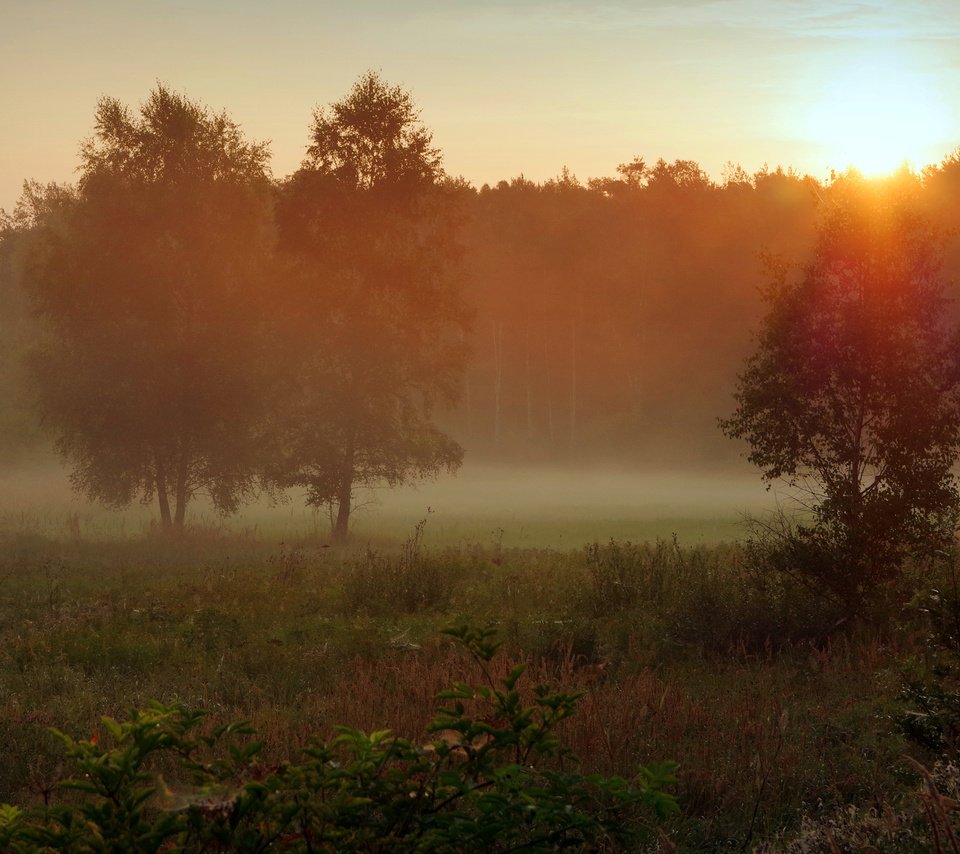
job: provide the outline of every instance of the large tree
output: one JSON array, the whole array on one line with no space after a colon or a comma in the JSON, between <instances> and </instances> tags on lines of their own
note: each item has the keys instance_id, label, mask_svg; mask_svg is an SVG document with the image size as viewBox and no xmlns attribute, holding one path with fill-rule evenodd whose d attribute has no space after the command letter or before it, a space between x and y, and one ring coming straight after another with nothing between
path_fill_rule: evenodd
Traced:
<instances>
[{"instance_id":1,"label":"large tree","mask_svg":"<svg viewBox=\"0 0 960 854\"><path fill-rule=\"evenodd\" d=\"M79 491L113 506L124 506L135 498L157 499L163 527L183 527L187 503L198 494L208 494L217 508L231 511L253 487L262 383L262 298L271 240L270 199L266 146L246 141L235 122L159 85L135 114L113 98L102 99L96 110L94 135L83 145L79 184L71 193L28 187L14 220L32 245L22 274L49 329L32 362L43 419L54 432L59 450L72 467L71 481Z\"/></svg>"},{"instance_id":2,"label":"large tree","mask_svg":"<svg viewBox=\"0 0 960 854\"><path fill-rule=\"evenodd\" d=\"M815 259L795 277L781 264L767 297L769 310L760 333L756 352L748 359L736 390L737 409L721 426L727 434L750 443L749 459L763 470L765 479L781 479L805 491L813 517L788 544L797 570L812 574L817 583L853 601L895 573L907 549L942 545L952 537L960 503L952 468L957 456L960 430L956 336L948 323L940 267L941 237L917 212L918 181L906 173L883 183L870 183L850 173L836 180L826 196Z\"/></svg>"},{"instance_id":3,"label":"large tree","mask_svg":"<svg viewBox=\"0 0 960 854\"><path fill-rule=\"evenodd\" d=\"M378 484L392 485L460 466L463 449L433 424L435 403L455 400L464 363L463 338L464 308L455 280L458 257L455 184L444 179L440 157L407 92L387 84L376 73L366 73L345 99L315 113L306 162L281 188L277 209L280 242L288 265L288 300L294 370L282 429L285 453L277 479L284 485L306 487L308 503L335 508L334 540L346 539L355 488Z\"/></svg>"}]
</instances>

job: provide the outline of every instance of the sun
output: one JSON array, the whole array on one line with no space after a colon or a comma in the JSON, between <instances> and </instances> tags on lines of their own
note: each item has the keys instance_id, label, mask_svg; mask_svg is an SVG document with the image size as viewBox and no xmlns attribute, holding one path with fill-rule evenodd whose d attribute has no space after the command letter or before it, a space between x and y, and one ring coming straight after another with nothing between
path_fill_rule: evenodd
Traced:
<instances>
[{"instance_id":1,"label":"sun","mask_svg":"<svg viewBox=\"0 0 960 854\"><path fill-rule=\"evenodd\" d=\"M866 60L839 69L827 82L807 115L807 137L820 146L829 167L841 170L851 165L868 176L889 173L905 163L915 169L939 161L950 146L948 111L935 77L910 67L900 58L886 57Z\"/></svg>"}]
</instances>

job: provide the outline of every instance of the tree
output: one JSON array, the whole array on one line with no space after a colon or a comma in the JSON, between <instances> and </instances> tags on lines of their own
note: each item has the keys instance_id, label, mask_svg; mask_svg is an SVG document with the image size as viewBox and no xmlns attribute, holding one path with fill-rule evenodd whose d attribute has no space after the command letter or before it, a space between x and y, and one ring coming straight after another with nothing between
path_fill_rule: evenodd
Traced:
<instances>
[{"instance_id":1,"label":"tree","mask_svg":"<svg viewBox=\"0 0 960 854\"><path fill-rule=\"evenodd\" d=\"M260 322L271 238L267 146L245 141L238 126L223 113L215 113L160 85L150 95L136 116L115 99L105 98L97 105L94 135L83 145L79 185L69 193L28 186L15 219L32 244L23 275L50 332L31 359L42 415L55 434L58 449L71 466L74 488L111 506L125 506L136 497L158 501L163 528L183 527L187 504L196 494L207 493L219 510L230 511L253 489L262 373Z\"/></svg>"},{"instance_id":2,"label":"tree","mask_svg":"<svg viewBox=\"0 0 960 854\"><path fill-rule=\"evenodd\" d=\"M281 188L277 206L280 241L289 265L289 315L294 341L291 360L296 366L284 419L285 453L274 479L283 486L304 486L309 505L336 507L335 541L346 539L355 488L362 485L395 484L459 467L463 449L434 425L431 414L437 401L455 401L464 364L464 306L453 281L458 261L456 200L461 188L444 179L439 151L434 148L409 95L371 72L363 75L346 98L315 114L306 162Z\"/></svg>"},{"instance_id":3,"label":"tree","mask_svg":"<svg viewBox=\"0 0 960 854\"><path fill-rule=\"evenodd\" d=\"M814 522L800 527L787 545L800 570L852 603L895 574L907 550L939 546L952 538L960 502L952 467L957 455L960 421L956 336L948 333L943 283L940 275L941 237L917 212L918 183L907 174L877 185L849 173L834 182L825 205L814 260L793 280L785 264L773 265L774 283L766 296L769 308L754 352L738 380L735 414L720 423L726 435L748 441L750 458L769 480L781 478L809 495Z\"/></svg>"},{"instance_id":4,"label":"tree","mask_svg":"<svg viewBox=\"0 0 960 854\"><path fill-rule=\"evenodd\" d=\"M0 210L0 323L0 397L4 402L0 412L0 464L19 462L48 454L49 448L31 403L32 382L25 360L42 328L33 313L22 283L23 264L30 247L29 235L22 229L18 217ZM53 198L60 192L70 193L68 189L51 186L43 190Z\"/></svg>"},{"instance_id":5,"label":"tree","mask_svg":"<svg viewBox=\"0 0 960 854\"><path fill-rule=\"evenodd\" d=\"M647 186L653 189L681 190L706 190L714 186L706 172L694 161L688 160L675 160L671 165L661 158L650 170L642 168L639 174L641 179L647 181ZM631 172L624 172L625 177L628 181L631 176ZM640 166L644 167L641 160Z\"/></svg>"}]
</instances>

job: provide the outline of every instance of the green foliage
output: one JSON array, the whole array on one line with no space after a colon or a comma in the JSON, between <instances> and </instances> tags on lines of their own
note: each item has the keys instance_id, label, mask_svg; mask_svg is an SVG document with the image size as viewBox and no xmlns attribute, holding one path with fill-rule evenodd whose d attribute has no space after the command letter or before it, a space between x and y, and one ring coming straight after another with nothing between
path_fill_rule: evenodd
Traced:
<instances>
[{"instance_id":1,"label":"green foliage","mask_svg":"<svg viewBox=\"0 0 960 854\"><path fill-rule=\"evenodd\" d=\"M411 95L398 86L390 86L375 72L369 71L362 75L346 98L331 105L329 110L316 110L311 131L311 144L306 151L313 167L322 173L335 177L338 183L351 187L366 189L435 183L443 174L440 151L432 146L432 135L421 123Z\"/></svg>"},{"instance_id":2,"label":"green foliage","mask_svg":"<svg viewBox=\"0 0 960 854\"><path fill-rule=\"evenodd\" d=\"M436 638L441 627L462 621L497 624L505 646L487 666L497 685L517 663L530 663L518 686L525 706L533 705L532 684L555 684L562 693L588 692L554 732L582 758L582 773L631 778L647 757L670 757L682 763L676 795L683 809L664 829L683 850L718 850L722 840L744 841L758 800L754 840L794 827L805 810L822 817L839 804L869 804L884 793L896 798L914 783L897 767L906 744L893 722L899 674L923 615L910 611L904 633L841 625L805 591L768 574L769 590L756 586L739 545L677 548L669 538L658 544L600 544L600 560L619 561L635 594L632 606L619 608L615 593L596 599L586 550L514 549L472 543L424 554L409 588L450 594L401 614L382 595L360 614L344 607L351 574L363 557L307 542L279 549L279 541L209 534L108 542L67 536L55 543L36 536L7 537L0 559L0 733L0 799L23 808L48 796L53 804L64 761L60 744L47 730L52 724L75 737L99 731L99 716L145 706L151 698L209 710L215 721L250 720L264 745L256 764L268 770L298 756L314 732L327 738L337 722L368 732L386 728L421 745L437 692L465 677L462 650ZM201 794L171 756L148 763L183 800ZM380 542L381 560L399 564L401 552ZM490 724L488 710L466 703L472 719ZM768 778L761 794L752 769L759 760ZM790 711L781 749L778 723L785 707ZM902 614L898 601L886 625ZM371 571L369 593L379 596Z\"/></svg>"},{"instance_id":3,"label":"green foliage","mask_svg":"<svg viewBox=\"0 0 960 854\"><path fill-rule=\"evenodd\" d=\"M958 555L952 553L939 563L941 587L928 590L914 605L927 620L928 632L924 654L912 661L905 671L901 697L908 707L897 719L906 736L936 756L948 755L954 759L960 755L960 580L958 576Z\"/></svg>"},{"instance_id":4,"label":"green foliage","mask_svg":"<svg viewBox=\"0 0 960 854\"><path fill-rule=\"evenodd\" d=\"M771 261L774 282L767 295L769 310L760 333L756 352L749 358L736 390L737 410L720 425L726 434L750 444L749 459L763 470L766 480L782 479L802 494L814 517L811 525L799 526L787 537L781 557L819 586L845 599L849 608L856 608L866 592L896 576L906 552L933 548L950 540L960 501L952 470L960 442L956 350L948 327L941 268L941 236L919 213L917 181L902 175L876 186L848 174L834 183L825 204L815 258L794 282L784 264Z\"/></svg>"},{"instance_id":5,"label":"green foliage","mask_svg":"<svg viewBox=\"0 0 960 854\"><path fill-rule=\"evenodd\" d=\"M806 619L811 635L825 637L840 625L846 624L854 615L867 619L877 616L881 624L888 621L893 612L889 608L891 597L895 599L900 592L894 587L880 585L868 569L870 557L862 552L856 539L847 537L841 530L817 523L805 524L779 511L762 520L750 520L751 533L743 545L745 562L758 582L769 588L790 591L794 602L802 605L801 621ZM898 547L895 560L882 571L891 572L893 566L899 568L904 556ZM876 552L871 557L881 559Z\"/></svg>"},{"instance_id":6,"label":"green foliage","mask_svg":"<svg viewBox=\"0 0 960 854\"><path fill-rule=\"evenodd\" d=\"M83 147L79 181L76 189L28 185L12 220L24 245L23 284L45 324L30 362L41 413L70 469L75 489L112 507L124 507L135 499L158 500L163 526L183 526L187 502L201 492L220 510L233 511L254 489L260 414L267 389L263 301L272 246L266 145L247 142L235 122L159 85L135 115L115 99L103 98L97 106L95 132Z\"/></svg>"},{"instance_id":7,"label":"green foliage","mask_svg":"<svg viewBox=\"0 0 960 854\"><path fill-rule=\"evenodd\" d=\"M283 437L279 459L270 467L278 484L305 488L309 505L336 507L334 539L345 541L356 486L390 485L458 469L464 450L433 423L434 404L455 402L465 362L464 330L466 310L455 282L460 273L459 225L456 194L441 184L440 158L407 93L371 72L360 78L346 98L315 114L308 160L279 190L276 211L279 240L289 272L284 305L291 370L286 378L287 395L278 431Z\"/></svg>"},{"instance_id":8,"label":"green foliage","mask_svg":"<svg viewBox=\"0 0 960 854\"><path fill-rule=\"evenodd\" d=\"M543 851L626 843L678 810L666 787L677 782L671 762L642 768L634 778L582 775L565 769L573 759L558 737L557 726L575 713L580 694L535 687L532 705L524 704L518 686L525 668L517 665L503 680L492 679L489 667L499 647L494 630L463 627L446 631L469 651L484 677L480 685L459 682L439 696L444 704L429 728L436 736L434 743L422 747L382 730L367 734L342 726L333 740L308 747L303 763L259 764L260 743L236 738L253 734L247 724L232 724L205 731L205 714L176 703L132 711L125 722L103 717L104 736L77 740L57 731L76 774L60 784L76 797L56 806L0 808L0 848L14 852L49 850L134 851L267 850L311 851L321 849L388 851ZM168 785L158 772L158 763L190 781Z\"/></svg>"},{"instance_id":9,"label":"green foliage","mask_svg":"<svg viewBox=\"0 0 960 854\"><path fill-rule=\"evenodd\" d=\"M660 599L662 588L666 581L666 575L673 569L668 542L659 539L653 547L649 544L635 545L629 542L621 543L612 540L607 544L593 543L585 548L585 558L591 581L595 613L629 608L644 600Z\"/></svg>"}]
</instances>

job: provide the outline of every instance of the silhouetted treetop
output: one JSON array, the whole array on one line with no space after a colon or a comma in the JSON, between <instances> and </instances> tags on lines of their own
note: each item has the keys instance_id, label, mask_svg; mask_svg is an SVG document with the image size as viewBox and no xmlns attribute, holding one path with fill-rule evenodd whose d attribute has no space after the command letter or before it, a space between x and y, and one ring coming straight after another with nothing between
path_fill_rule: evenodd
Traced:
<instances>
[{"instance_id":1,"label":"silhouetted treetop","mask_svg":"<svg viewBox=\"0 0 960 854\"><path fill-rule=\"evenodd\" d=\"M304 167L330 175L350 187L372 189L384 185L434 183L443 177L440 149L432 147L432 134L422 124L410 94L398 86L390 86L375 72L369 71L360 78L345 99L315 111L310 133L311 141Z\"/></svg>"},{"instance_id":2,"label":"silhouetted treetop","mask_svg":"<svg viewBox=\"0 0 960 854\"><path fill-rule=\"evenodd\" d=\"M153 182L172 182L182 179L216 181L261 179L268 171L269 143L246 141L238 124L231 120L225 112L216 113L159 83L140 108L138 117L116 98L103 97L96 107L94 135L84 143L81 152L82 160L81 187L104 172L136 181Z\"/></svg>"}]
</instances>

